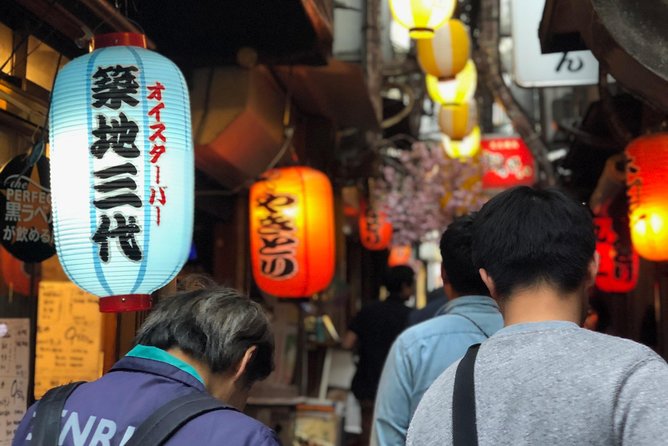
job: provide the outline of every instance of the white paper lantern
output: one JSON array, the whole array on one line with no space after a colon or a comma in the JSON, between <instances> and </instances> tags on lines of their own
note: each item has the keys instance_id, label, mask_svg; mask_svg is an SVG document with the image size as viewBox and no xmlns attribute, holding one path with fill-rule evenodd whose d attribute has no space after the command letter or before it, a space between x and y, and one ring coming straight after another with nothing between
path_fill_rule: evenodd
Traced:
<instances>
[{"instance_id":1,"label":"white paper lantern","mask_svg":"<svg viewBox=\"0 0 668 446\"><path fill-rule=\"evenodd\" d=\"M187 260L192 238L194 186L194 160L188 90L183 76L173 62L145 48L143 35L121 33L95 37L95 51L71 61L58 74L53 91L50 114L51 182L54 233L59 260L70 279L83 289L100 297L100 311L132 311L150 308L150 293L170 282Z\"/></svg>"}]
</instances>

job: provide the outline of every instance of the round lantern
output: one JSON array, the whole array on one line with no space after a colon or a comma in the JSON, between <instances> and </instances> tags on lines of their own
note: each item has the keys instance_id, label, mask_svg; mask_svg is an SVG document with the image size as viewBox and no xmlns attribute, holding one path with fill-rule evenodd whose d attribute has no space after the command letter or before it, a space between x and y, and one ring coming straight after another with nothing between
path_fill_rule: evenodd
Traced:
<instances>
[{"instance_id":1,"label":"round lantern","mask_svg":"<svg viewBox=\"0 0 668 446\"><path fill-rule=\"evenodd\" d=\"M326 288L333 278L335 258L334 216L332 188L328 178L322 172L306 167L289 167L270 170L264 175L264 179L251 186L249 201L250 217L250 244L253 275L258 286L266 293L280 297L298 298L307 297Z\"/></svg>"},{"instance_id":2,"label":"round lantern","mask_svg":"<svg viewBox=\"0 0 668 446\"><path fill-rule=\"evenodd\" d=\"M468 31L465 25L460 21L456 19L451 19L443 26L437 29L433 39L422 39L417 41L417 55L418 61L423 71L428 74L440 78L452 78L462 70L470 58L470 39Z\"/></svg>"},{"instance_id":3,"label":"round lantern","mask_svg":"<svg viewBox=\"0 0 668 446\"><path fill-rule=\"evenodd\" d=\"M596 248L600 258L599 268L595 281L596 285L601 291L613 293L626 293L632 291L637 285L639 269L639 257L630 244L623 241L613 229L613 221L611 217L594 217L594 223L597 235Z\"/></svg>"},{"instance_id":4,"label":"round lantern","mask_svg":"<svg viewBox=\"0 0 668 446\"><path fill-rule=\"evenodd\" d=\"M461 140L453 140L444 135L443 142L444 149L447 155L452 158L464 159L473 157L480 151L481 141L480 128L476 125L471 133Z\"/></svg>"},{"instance_id":5,"label":"round lantern","mask_svg":"<svg viewBox=\"0 0 668 446\"><path fill-rule=\"evenodd\" d=\"M431 39L434 35L434 30L442 26L452 16L456 4L456 0L390 0L390 9L396 21L409 30L410 37L414 39Z\"/></svg>"},{"instance_id":6,"label":"round lantern","mask_svg":"<svg viewBox=\"0 0 668 446\"><path fill-rule=\"evenodd\" d=\"M451 139L457 140L461 140L471 133L478 122L477 112L477 108L475 100L471 100L462 104L446 105L441 106L438 113L438 122L440 130Z\"/></svg>"},{"instance_id":7,"label":"round lantern","mask_svg":"<svg viewBox=\"0 0 668 446\"><path fill-rule=\"evenodd\" d=\"M469 60L461 71L456 75L454 79L446 80L440 80L436 77L431 75L426 75L426 85L429 96L437 103L444 105L461 104L470 101L473 97L475 93L477 85L477 70L473 61Z\"/></svg>"},{"instance_id":8,"label":"round lantern","mask_svg":"<svg viewBox=\"0 0 668 446\"><path fill-rule=\"evenodd\" d=\"M412 256L412 250L411 246L407 245L400 245L398 246L393 246L390 251L388 259L388 266L390 267L402 265L407 265L410 263Z\"/></svg>"},{"instance_id":9,"label":"round lantern","mask_svg":"<svg viewBox=\"0 0 668 446\"><path fill-rule=\"evenodd\" d=\"M633 246L640 256L653 261L668 261L668 133L659 133L638 138L631 142L626 148L627 164L626 177L629 202L631 235Z\"/></svg>"},{"instance_id":10,"label":"round lantern","mask_svg":"<svg viewBox=\"0 0 668 446\"><path fill-rule=\"evenodd\" d=\"M51 185L54 230L58 257L69 278L84 290L100 297L100 310L106 312L150 309L150 293L168 283L179 271L187 259L192 239L194 184L194 162L188 90L184 77L173 62L145 48L145 37L137 34L119 33L95 37L93 52L73 60L58 73L54 87L50 111Z\"/></svg>"},{"instance_id":11,"label":"round lantern","mask_svg":"<svg viewBox=\"0 0 668 446\"><path fill-rule=\"evenodd\" d=\"M361 244L368 250L380 250L387 249L391 241L393 232L392 226L384 212L375 210L370 206L364 206L359 218L359 231Z\"/></svg>"}]
</instances>

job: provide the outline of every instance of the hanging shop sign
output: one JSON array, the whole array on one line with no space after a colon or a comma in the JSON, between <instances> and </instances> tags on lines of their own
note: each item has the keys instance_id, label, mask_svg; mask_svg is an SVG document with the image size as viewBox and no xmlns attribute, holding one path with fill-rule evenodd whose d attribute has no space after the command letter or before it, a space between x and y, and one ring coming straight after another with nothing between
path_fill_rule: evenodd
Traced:
<instances>
[{"instance_id":1,"label":"hanging shop sign","mask_svg":"<svg viewBox=\"0 0 668 446\"><path fill-rule=\"evenodd\" d=\"M630 241L624 241L616 232L613 227L613 219L609 217L594 217L594 223L597 237L596 250L599 254L600 262L595 284L601 291L613 293L626 293L632 291L637 285L639 269L639 257L632 247Z\"/></svg>"},{"instance_id":2,"label":"hanging shop sign","mask_svg":"<svg viewBox=\"0 0 668 446\"><path fill-rule=\"evenodd\" d=\"M107 312L150 309L150 293L163 286L175 276L188 258L192 238L194 187L194 160L188 90L184 77L173 62L145 48L144 35L119 33L96 36L94 52L73 60L59 72L55 83L50 113L50 130L52 161L51 173L54 215L54 229L59 259L66 273L79 287L100 298L100 310Z\"/></svg>"},{"instance_id":3,"label":"hanging shop sign","mask_svg":"<svg viewBox=\"0 0 668 446\"><path fill-rule=\"evenodd\" d=\"M271 295L287 298L308 297L326 288L333 279L335 256L333 192L330 181L322 172L306 167L286 167L268 171L262 180L257 182L251 187L249 200L251 257L253 276L260 289Z\"/></svg>"},{"instance_id":4,"label":"hanging shop sign","mask_svg":"<svg viewBox=\"0 0 668 446\"><path fill-rule=\"evenodd\" d=\"M542 54L538 32L546 0L512 0L511 4L513 48L513 76L516 83L523 87L548 87L559 86L592 85L598 83L599 67L597 60L590 51L576 51L560 53L552 53Z\"/></svg>"},{"instance_id":5,"label":"hanging shop sign","mask_svg":"<svg viewBox=\"0 0 668 446\"><path fill-rule=\"evenodd\" d=\"M363 210L359 218L359 232L361 244L368 250L382 250L387 249L391 242L393 233L393 228L385 213L376 209L372 206L363 205Z\"/></svg>"},{"instance_id":6,"label":"hanging shop sign","mask_svg":"<svg viewBox=\"0 0 668 446\"><path fill-rule=\"evenodd\" d=\"M485 137L481 141L483 169L483 189L503 189L521 185L533 185L535 181L535 168L533 155L521 137Z\"/></svg>"},{"instance_id":7,"label":"hanging shop sign","mask_svg":"<svg viewBox=\"0 0 668 446\"><path fill-rule=\"evenodd\" d=\"M0 233L3 247L16 258L29 263L36 263L47 259L56 253L52 228L51 196L49 185L49 159L42 157L32 166L25 155L19 155L6 164L0 173L0 210L2 217L0 221Z\"/></svg>"},{"instance_id":8,"label":"hanging shop sign","mask_svg":"<svg viewBox=\"0 0 668 446\"><path fill-rule=\"evenodd\" d=\"M654 261L668 261L668 133L658 133L634 139L626 148L627 165L626 170L627 193L629 200L630 222L631 235L633 246L641 257Z\"/></svg>"}]
</instances>

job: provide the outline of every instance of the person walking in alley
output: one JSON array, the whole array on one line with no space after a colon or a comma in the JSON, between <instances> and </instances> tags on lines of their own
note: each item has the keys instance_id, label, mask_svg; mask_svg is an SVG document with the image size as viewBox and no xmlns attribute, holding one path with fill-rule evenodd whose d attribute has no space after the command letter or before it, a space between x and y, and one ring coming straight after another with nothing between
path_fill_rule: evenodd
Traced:
<instances>
[{"instance_id":1,"label":"person walking in alley","mask_svg":"<svg viewBox=\"0 0 668 446\"><path fill-rule=\"evenodd\" d=\"M425 393L410 424L407 437L407 446L478 444L482 446L551 445L602 445L654 446L667 443L668 434L668 364L652 350L638 343L581 328L587 309L588 289L593 285L598 266L592 218L588 210L558 191L518 187L500 193L483 206L474 223L473 259L493 298L498 300L506 325L477 348L470 348L463 359L449 367Z\"/></svg>"},{"instance_id":2,"label":"person walking in alley","mask_svg":"<svg viewBox=\"0 0 668 446\"><path fill-rule=\"evenodd\" d=\"M463 356L469 346L483 341L503 326L503 320L497 305L491 297L473 264L471 253L473 214L460 218L451 223L441 237L440 246L442 261L441 271L445 292L451 298L436 317L409 328L400 335L394 343L387 357L379 385L374 414L372 445L393 446L404 446L406 435L411 418L423 394L438 376L451 364Z\"/></svg>"},{"instance_id":3,"label":"person walking in alley","mask_svg":"<svg viewBox=\"0 0 668 446\"><path fill-rule=\"evenodd\" d=\"M65 402L58 438L47 437L41 440L36 420L45 417L48 410L41 411L40 404L47 397L31 406L16 431L13 446L57 444L66 446L81 445L103 445L122 446L134 442L143 422L167 404L187 395L201 396L208 400L216 399L226 406L199 415L184 424L164 444L170 446L212 445L247 446L277 446L279 442L274 432L259 422L241 413L253 384L267 377L273 369L274 341L267 318L259 305L232 289L223 287L209 288L196 286L194 290L161 299L139 330L132 350L115 364L101 379L77 386Z\"/></svg>"},{"instance_id":4,"label":"person walking in alley","mask_svg":"<svg viewBox=\"0 0 668 446\"><path fill-rule=\"evenodd\" d=\"M362 428L361 445L367 446L370 436L374 402L379 381L385 359L392 344L398 335L406 328L408 316L411 309L404 304L414 294L414 272L409 266L401 265L390 268L386 273L384 283L389 295L383 302L377 301L362 308L352 321L343 341L343 347L349 349L357 347L359 358L357 369L352 381L351 389L360 404L362 413Z\"/></svg>"}]
</instances>

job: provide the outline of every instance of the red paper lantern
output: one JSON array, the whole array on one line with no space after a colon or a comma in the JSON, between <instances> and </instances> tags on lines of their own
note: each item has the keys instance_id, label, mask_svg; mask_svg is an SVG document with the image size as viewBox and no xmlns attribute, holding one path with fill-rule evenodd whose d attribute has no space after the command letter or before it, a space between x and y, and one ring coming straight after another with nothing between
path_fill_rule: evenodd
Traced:
<instances>
[{"instance_id":1,"label":"red paper lantern","mask_svg":"<svg viewBox=\"0 0 668 446\"><path fill-rule=\"evenodd\" d=\"M411 246L407 245L402 245L400 246L394 246L391 248L388 260L388 266L390 267L402 265L407 265L410 263L412 255L412 250Z\"/></svg>"},{"instance_id":2,"label":"red paper lantern","mask_svg":"<svg viewBox=\"0 0 668 446\"><path fill-rule=\"evenodd\" d=\"M31 280L30 274L26 270L26 263L20 260L15 257L2 247L0 247L0 262L4 283L15 292L26 296L30 296Z\"/></svg>"},{"instance_id":3,"label":"red paper lantern","mask_svg":"<svg viewBox=\"0 0 668 446\"><path fill-rule=\"evenodd\" d=\"M327 288L334 274L335 251L333 194L329 179L322 172L306 167L288 167L271 170L264 175L264 179L254 184L250 191L250 235L252 270L256 283L264 292L280 297L306 297Z\"/></svg>"},{"instance_id":4,"label":"red paper lantern","mask_svg":"<svg viewBox=\"0 0 668 446\"><path fill-rule=\"evenodd\" d=\"M595 217L594 222L597 236L596 249L599 254L600 260L599 269L596 278L596 285L601 291L615 293L624 293L632 291L637 285L639 269L639 258L637 254L629 243L625 243L613 229L613 221L611 217Z\"/></svg>"},{"instance_id":5,"label":"red paper lantern","mask_svg":"<svg viewBox=\"0 0 668 446\"><path fill-rule=\"evenodd\" d=\"M626 177L629 202L631 237L634 248L640 256L653 261L668 261L668 133L659 133L634 139L626 148L627 164Z\"/></svg>"},{"instance_id":6,"label":"red paper lantern","mask_svg":"<svg viewBox=\"0 0 668 446\"><path fill-rule=\"evenodd\" d=\"M363 246L369 250L380 250L387 249L391 241L393 232L392 226L385 213L381 211L377 211L371 207L363 206L363 211L360 215L359 220L359 228L360 240Z\"/></svg>"},{"instance_id":7,"label":"red paper lantern","mask_svg":"<svg viewBox=\"0 0 668 446\"><path fill-rule=\"evenodd\" d=\"M532 185L535 180L534 158L530 150L520 137L486 137L482 139L483 181L483 188L490 189L503 189L521 185Z\"/></svg>"}]
</instances>

